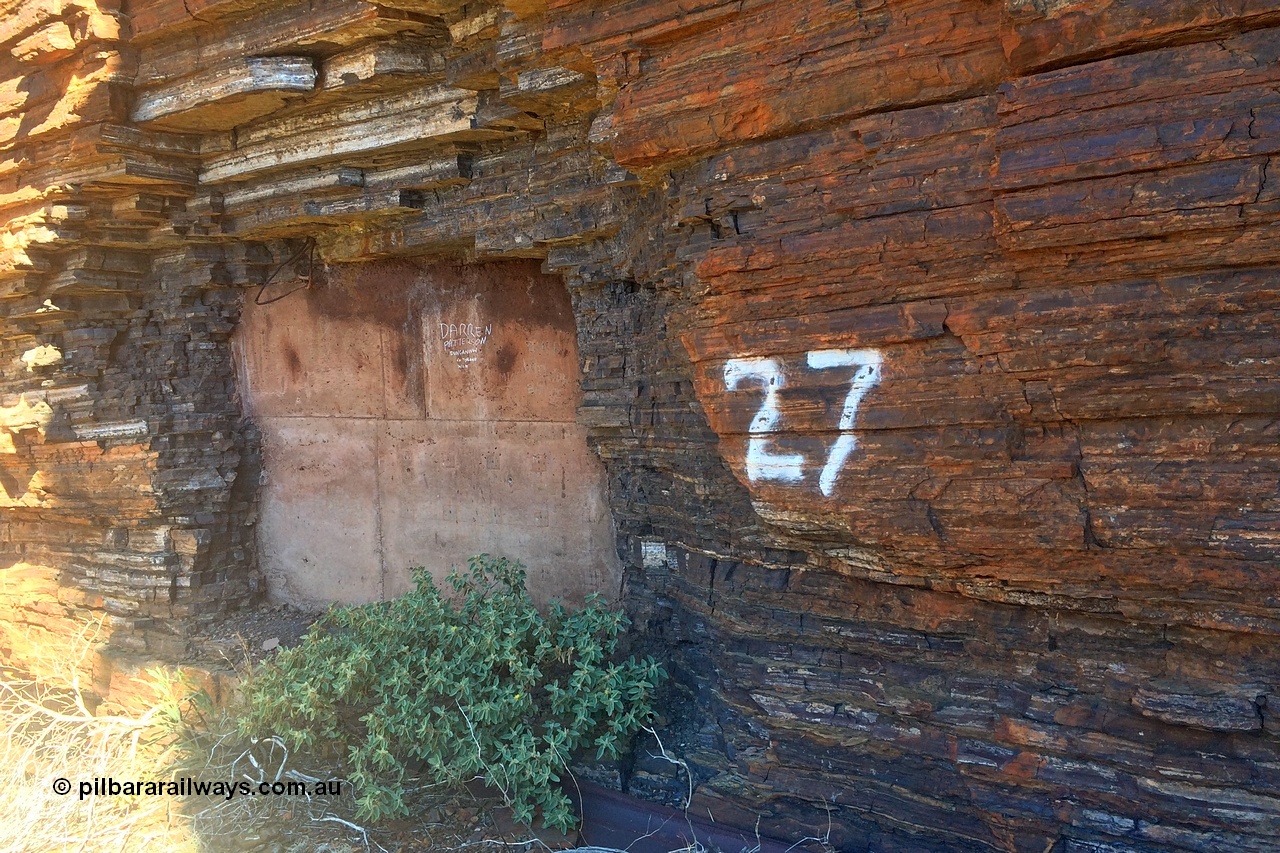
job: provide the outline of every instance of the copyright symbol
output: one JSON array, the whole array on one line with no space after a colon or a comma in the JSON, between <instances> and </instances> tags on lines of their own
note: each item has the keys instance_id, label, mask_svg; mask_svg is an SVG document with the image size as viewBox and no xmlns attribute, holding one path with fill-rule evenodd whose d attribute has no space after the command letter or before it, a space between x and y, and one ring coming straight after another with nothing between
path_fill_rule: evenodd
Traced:
<instances>
[{"instance_id":1,"label":"copyright symbol","mask_svg":"<svg viewBox=\"0 0 1280 853\"><path fill-rule=\"evenodd\" d=\"M65 795L69 793L72 786L70 781L65 778L59 778L54 780L53 785L54 792L59 795Z\"/></svg>"}]
</instances>

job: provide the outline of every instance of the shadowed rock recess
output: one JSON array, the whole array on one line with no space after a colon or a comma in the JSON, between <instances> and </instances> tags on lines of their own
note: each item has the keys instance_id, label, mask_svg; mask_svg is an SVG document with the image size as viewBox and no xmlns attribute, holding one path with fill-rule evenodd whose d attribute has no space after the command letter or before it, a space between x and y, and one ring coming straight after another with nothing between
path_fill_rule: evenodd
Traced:
<instances>
[{"instance_id":1,"label":"shadowed rock recess","mask_svg":"<svg viewBox=\"0 0 1280 853\"><path fill-rule=\"evenodd\" d=\"M564 343L540 358L571 365L574 328L581 376L546 376L577 416L555 436L580 436L602 462L617 551L599 557L642 637L676 676L668 746L690 762L698 782L693 810L782 839L826 833L839 850L1117 853L1274 851L1280 834L1280 159L1280 3L1275 0L306 0L0 0L0 330L0 645L9 663L34 669L94 616L103 622L92 677L104 692L142 660L179 658L190 633L270 594L258 497L273 479L270 435L248 418L232 340L247 302L259 330L322 305L353 305L367 263L427 293L445 269L507 264L554 303L572 307ZM523 359L535 340L512 333L491 346L483 311L415 326L408 296L395 320L371 319L387 377L361 387L463 388L441 370L536 380ZM686 784L643 756L614 781L631 791L672 801ZM571 522L476 513L463 522L563 531ZM484 409L448 427L485 454ZM407 446L426 445L435 414L418 406ZM465 461L440 452L417 459L465 481ZM308 376L308 361L288 351L260 359ZM365 598L398 588L371 572ZM309 282L297 302L255 306ZM502 487L500 453L483 483ZM400 527L418 523L400 500Z\"/></svg>"}]
</instances>

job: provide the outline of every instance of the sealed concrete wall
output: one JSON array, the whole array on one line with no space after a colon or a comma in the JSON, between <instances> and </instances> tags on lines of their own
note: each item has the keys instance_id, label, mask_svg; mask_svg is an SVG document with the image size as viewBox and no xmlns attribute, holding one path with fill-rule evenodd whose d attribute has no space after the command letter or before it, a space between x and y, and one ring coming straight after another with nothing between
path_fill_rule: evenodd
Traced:
<instances>
[{"instance_id":1,"label":"sealed concrete wall","mask_svg":"<svg viewBox=\"0 0 1280 853\"><path fill-rule=\"evenodd\" d=\"M528 565L530 589L542 600L555 595L575 600L594 590L612 596L620 586L602 467L574 418L580 398L576 333L568 294L561 280L540 274L536 261L461 266L403 261L381 261L330 269L323 283L270 305L247 304L235 343L244 407L263 432L265 473L258 536L260 559L272 599L304 604L326 601L362 602L392 597L409 589L409 566L426 565L438 579L481 551L511 557Z\"/></svg>"}]
</instances>

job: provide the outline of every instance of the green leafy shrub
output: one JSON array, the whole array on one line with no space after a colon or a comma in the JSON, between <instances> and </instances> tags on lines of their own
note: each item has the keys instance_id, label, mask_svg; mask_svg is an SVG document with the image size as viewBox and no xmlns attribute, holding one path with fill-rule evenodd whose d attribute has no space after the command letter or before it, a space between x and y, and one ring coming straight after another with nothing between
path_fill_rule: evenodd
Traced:
<instances>
[{"instance_id":1,"label":"green leafy shrub","mask_svg":"<svg viewBox=\"0 0 1280 853\"><path fill-rule=\"evenodd\" d=\"M576 821L568 798L556 784L575 750L594 747L598 757L616 756L621 745L650 718L652 689L664 673L654 660L612 662L618 636L628 622L622 613L610 611L597 595L576 611L554 602L545 616L536 609L525 588L525 572L521 564L482 555L471 559L469 572L448 576L456 601L446 598L423 569L414 570L415 590L391 602L331 609L296 648L284 650L262 667L246 687L247 710L241 724L246 734L279 734L296 750L338 746L346 751L362 817L377 820L407 813L402 791L412 762L430 782L460 784L479 776L503 792L519 821L530 823L539 811L545 824L567 830Z\"/></svg>"}]
</instances>

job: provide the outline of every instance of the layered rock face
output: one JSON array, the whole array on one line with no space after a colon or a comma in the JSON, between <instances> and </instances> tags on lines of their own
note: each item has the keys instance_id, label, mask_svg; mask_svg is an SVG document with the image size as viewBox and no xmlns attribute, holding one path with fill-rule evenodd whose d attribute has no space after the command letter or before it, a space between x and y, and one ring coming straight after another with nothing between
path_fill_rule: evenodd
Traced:
<instances>
[{"instance_id":1,"label":"layered rock face","mask_svg":"<svg viewBox=\"0 0 1280 853\"><path fill-rule=\"evenodd\" d=\"M103 614L111 641L97 674L105 686L120 654L178 655L187 628L250 602L264 590L254 559L261 442L240 404L230 343L245 298L307 280L317 293L366 262L423 255L463 264L533 258L569 287L582 374L577 422L606 467L626 604L643 639L666 655L688 705L669 709L698 784L694 807L782 838L825 834L838 849L888 851L1272 851L1280 834L1280 633L1278 392L1280 4L1078 0L687 0L504 0L161 1L117 7L84 0L10 3L4 23L3 298L3 615L7 656L22 664L93 614ZM642 758L619 782L658 797L665 783Z\"/></svg>"}]
</instances>

